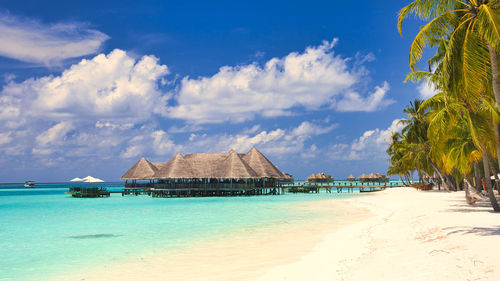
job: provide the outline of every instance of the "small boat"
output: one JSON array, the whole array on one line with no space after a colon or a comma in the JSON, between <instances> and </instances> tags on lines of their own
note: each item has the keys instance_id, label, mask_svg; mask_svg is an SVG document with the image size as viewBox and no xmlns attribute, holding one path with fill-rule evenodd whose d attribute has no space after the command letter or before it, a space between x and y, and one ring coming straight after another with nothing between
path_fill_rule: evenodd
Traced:
<instances>
[{"instance_id":1,"label":"small boat","mask_svg":"<svg viewBox=\"0 0 500 281\"><path fill-rule=\"evenodd\" d=\"M25 181L24 187L25 186L27 188L34 188L35 186L35 182L33 181Z\"/></svg>"}]
</instances>

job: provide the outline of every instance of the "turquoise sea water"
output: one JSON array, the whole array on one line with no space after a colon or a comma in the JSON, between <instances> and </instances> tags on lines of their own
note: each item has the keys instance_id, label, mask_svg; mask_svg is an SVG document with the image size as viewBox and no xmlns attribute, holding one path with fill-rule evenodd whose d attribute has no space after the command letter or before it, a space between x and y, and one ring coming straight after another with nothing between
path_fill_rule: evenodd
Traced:
<instances>
[{"instance_id":1,"label":"turquoise sea water","mask_svg":"<svg viewBox=\"0 0 500 281\"><path fill-rule=\"evenodd\" d=\"M190 242L246 228L258 227L265 224L307 220L312 214L289 207L297 203L335 198L343 198L357 194L338 193L302 194L289 194L277 196L189 198L152 198L148 196L123 196L114 193L108 198L74 198L63 193L68 190L69 184L62 184L39 184L33 189L25 188L18 184L0 186L0 280L50 280L50 276L68 273L79 269L119 262L129 257L161 251L181 249L188 246ZM123 183L98 184L112 190L121 188Z\"/></svg>"}]
</instances>

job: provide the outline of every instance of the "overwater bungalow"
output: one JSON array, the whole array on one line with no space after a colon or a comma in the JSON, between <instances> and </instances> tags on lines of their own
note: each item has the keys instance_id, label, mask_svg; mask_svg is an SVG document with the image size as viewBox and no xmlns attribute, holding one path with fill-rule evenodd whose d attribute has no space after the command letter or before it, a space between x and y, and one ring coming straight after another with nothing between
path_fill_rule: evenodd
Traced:
<instances>
[{"instance_id":1,"label":"overwater bungalow","mask_svg":"<svg viewBox=\"0 0 500 281\"><path fill-rule=\"evenodd\" d=\"M375 173L371 173L368 175L363 174L357 178L362 182L388 182L389 180L390 179L386 176L379 173L373 174Z\"/></svg>"},{"instance_id":2,"label":"overwater bungalow","mask_svg":"<svg viewBox=\"0 0 500 281\"><path fill-rule=\"evenodd\" d=\"M323 183L333 182L334 181L333 177L324 173L317 173L319 174L314 174L310 175L307 179L308 182Z\"/></svg>"},{"instance_id":3,"label":"overwater bungalow","mask_svg":"<svg viewBox=\"0 0 500 281\"><path fill-rule=\"evenodd\" d=\"M281 187L282 183L291 181L291 176L282 172L257 149L253 147L247 154L237 154L234 150L224 153L202 153L182 155L178 153L167 162L151 162L143 157L120 178L125 181L125 191L135 192L140 191L159 197L182 196L218 196L272 194L278 194L282 192Z\"/></svg>"},{"instance_id":4,"label":"overwater bungalow","mask_svg":"<svg viewBox=\"0 0 500 281\"><path fill-rule=\"evenodd\" d=\"M351 174L345 179L348 181L354 181L357 179Z\"/></svg>"}]
</instances>

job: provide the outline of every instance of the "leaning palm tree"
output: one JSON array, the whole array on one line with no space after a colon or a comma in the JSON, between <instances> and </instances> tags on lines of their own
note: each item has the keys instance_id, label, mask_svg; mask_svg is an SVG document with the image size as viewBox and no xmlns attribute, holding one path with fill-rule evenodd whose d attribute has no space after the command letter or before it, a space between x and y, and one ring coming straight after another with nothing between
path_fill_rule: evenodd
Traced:
<instances>
[{"instance_id":1,"label":"leaning palm tree","mask_svg":"<svg viewBox=\"0 0 500 281\"><path fill-rule=\"evenodd\" d=\"M477 147L473 135L469 127L469 123L464 118L460 118L457 122L454 122L452 127L449 129L446 141L443 145L443 150L446 155L445 168L448 169L455 169L460 173L458 173L461 178L458 180L464 182L464 187L466 200L469 204L473 204L474 200L471 198L469 190L470 186L469 180L472 176L471 167L475 165L476 163L481 161L482 153ZM494 205L496 201L491 203Z\"/></svg>"},{"instance_id":2,"label":"leaning palm tree","mask_svg":"<svg viewBox=\"0 0 500 281\"><path fill-rule=\"evenodd\" d=\"M399 11L398 26L399 31L402 35L402 24L405 18L412 14L430 21L420 29L413 42L410 49L409 62L410 68L414 71L418 62L421 58L425 47L434 45L441 39L449 37L449 42L443 72L446 78L450 80L457 79L455 84L461 89L466 88L468 93L479 95L484 93L486 83L490 82L498 110L500 111L500 91L498 82L498 66L497 53L500 49L500 0L466 0L462 1L452 0L415 0ZM447 67L452 63L457 64L457 58L459 58L464 79L454 77L449 71L452 67Z\"/></svg>"},{"instance_id":3,"label":"leaning palm tree","mask_svg":"<svg viewBox=\"0 0 500 281\"><path fill-rule=\"evenodd\" d=\"M464 180L471 171L471 167L480 160L482 160L484 171L486 189L492 206L495 211L500 211L499 207L493 192L490 179L490 155L495 155L494 131L492 128L490 114L491 109L488 105L484 105L484 101L477 106L478 111L473 111L469 105L462 100L457 99L453 99L453 96L446 96L441 93L423 102L422 108L432 108L432 112L429 115L429 125L428 134L432 147L430 155L435 155L441 153L443 161L443 168L445 173L450 173L455 170L458 171L458 181Z\"/></svg>"},{"instance_id":4,"label":"leaning palm tree","mask_svg":"<svg viewBox=\"0 0 500 281\"><path fill-rule=\"evenodd\" d=\"M490 166L490 155L500 159L500 135L498 131L500 103L500 93L498 87L498 76L497 53L499 49L500 35L500 6L499 1L455 1L415 0L400 11L398 26L401 33L401 25L405 17L411 14L415 14L425 19L432 19L422 28L411 45L409 62L412 72L407 79L416 80L425 79L442 90L444 97L444 105L434 113L432 118L440 121L430 121L429 130L429 136L438 137L440 132L442 137L433 143L434 150L443 150L450 133L444 125L451 122L455 116L463 117L468 116L468 125L473 124L472 120L483 120L482 124L490 125L490 132L494 133L489 137L485 137L486 128L479 129L469 125L469 130L474 137L476 147L482 155L488 193L494 209L499 210L492 192L489 178ZM435 67L434 73L418 71L416 65L422 56L423 50L426 46L437 46L438 54L427 62ZM453 170L462 170L460 164L465 162L452 161ZM496 153L491 153L492 140L496 141ZM453 153L447 155L445 163L449 163ZM434 67L428 67L431 72Z\"/></svg>"}]
</instances>

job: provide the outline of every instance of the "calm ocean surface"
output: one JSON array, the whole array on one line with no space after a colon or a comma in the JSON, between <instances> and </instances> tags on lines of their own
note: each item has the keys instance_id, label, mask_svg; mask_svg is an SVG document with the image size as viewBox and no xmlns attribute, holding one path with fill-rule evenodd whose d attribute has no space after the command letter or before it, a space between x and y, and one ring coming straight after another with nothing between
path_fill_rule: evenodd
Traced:
<instances>
[{"instance_id":1,"label":"calm ocean surface","mask_svg":"<svg viewBox=\"0 0 500 281\"><path fill-rule=\"evenodd\" d=\"M291 207L295 204L309 201L354 196L358 194L337 193L303 194L289 194L276 196L189 198L152 198L148 196L123 196L114 193L108 198L73 198L69 195L64 194L73 183L43 184L37 183L36 188L24 188L22 184L0 184L0 280L50 280L50 276L68 273L83 268L100 267L104 264L115 263L134 255L181 249L188 246L190 242L208 238L244 228L258 227L262 224L300 222L316 215L305 211L299 211ZM124 183L100 183L96 186L106 187L110 190L120 190Z\"/></svg>"}]
</instances>

